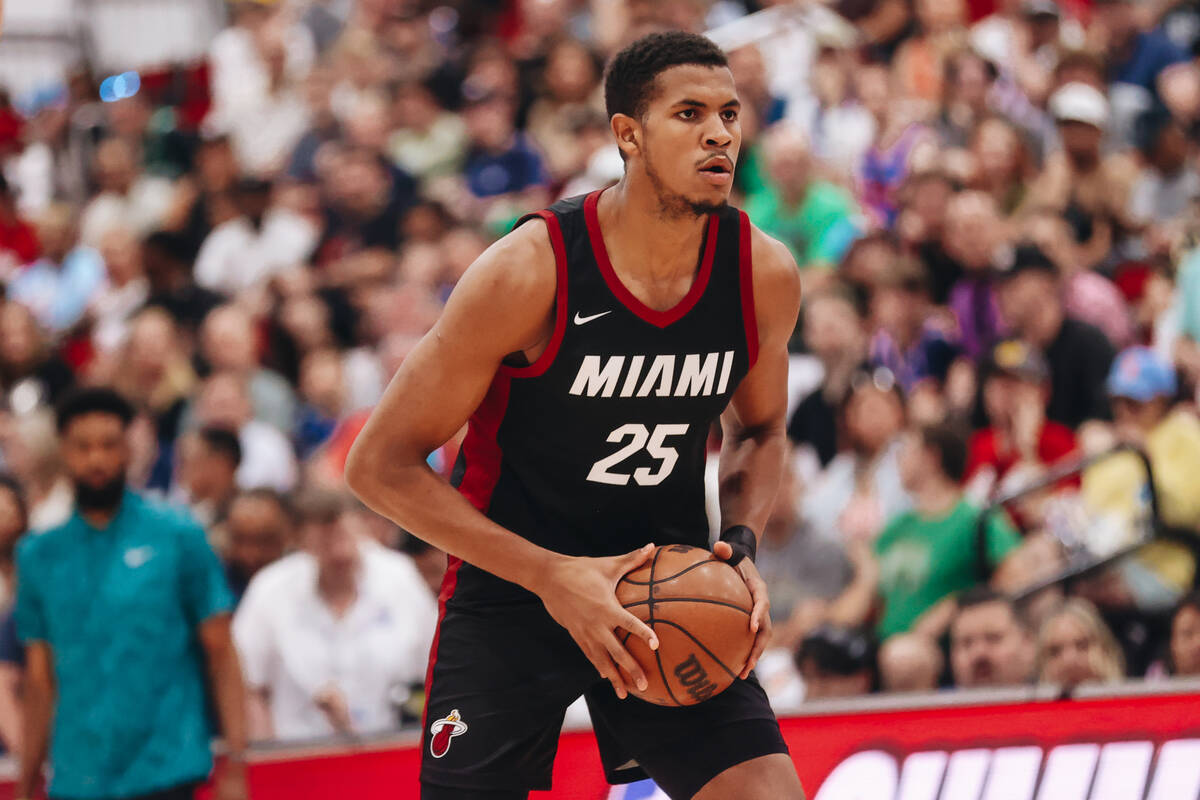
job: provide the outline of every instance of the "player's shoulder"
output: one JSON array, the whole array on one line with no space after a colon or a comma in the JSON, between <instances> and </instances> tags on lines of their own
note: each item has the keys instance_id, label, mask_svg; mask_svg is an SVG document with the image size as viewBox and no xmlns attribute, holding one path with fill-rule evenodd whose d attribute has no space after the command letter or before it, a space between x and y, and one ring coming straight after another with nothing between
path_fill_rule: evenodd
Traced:
<instances>
[{"instance_id":1,"label":"player's shoulder","mask_svg":"<svg viewBox=\"0 0 1200 800\"><path fill-rule=\"evenodd\" d=\"M541 320L553 307L557 286L556 258L547 223L536 215L490 245L467 270L456 286L447 310L451 321L461 319L475 327L487 324L503 328L524 318Z\"/></svg>"},{"instance_id":2,"label":"player's shoulder","mask_svg":"<svg viewBox=\"0 0 1200 800\"><path fill-rule=\"evenodd\" d=\"M751 223L750 227L751 252L753 275L753 287L756 307L761 310L766 306L777 307L786 312L790 309L798 309L801 291L800 273L794 257L787 246Z\"/></svg>"}]
</instances>

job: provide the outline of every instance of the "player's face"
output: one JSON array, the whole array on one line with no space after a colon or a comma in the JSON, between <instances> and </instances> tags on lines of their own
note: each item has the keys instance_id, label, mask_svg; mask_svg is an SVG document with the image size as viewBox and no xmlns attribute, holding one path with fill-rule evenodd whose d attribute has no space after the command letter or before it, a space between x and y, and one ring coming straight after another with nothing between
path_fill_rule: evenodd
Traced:
<instances>
[{"instance_id":1,"label":"player's face","mask_svg":"<svg viewBox=\"0 0 1200 800\"><path fill-rule=\"evenodd\" d=\"M656 94L649 104L641 122L643 133L641 152L644 167L659 196L665 210L700 215L714 212L724 206L731 191L734 168L741 145L740 106L731 72L727 68L683 65L664 70L656 79Z\"/></svg>"}]
</instances>

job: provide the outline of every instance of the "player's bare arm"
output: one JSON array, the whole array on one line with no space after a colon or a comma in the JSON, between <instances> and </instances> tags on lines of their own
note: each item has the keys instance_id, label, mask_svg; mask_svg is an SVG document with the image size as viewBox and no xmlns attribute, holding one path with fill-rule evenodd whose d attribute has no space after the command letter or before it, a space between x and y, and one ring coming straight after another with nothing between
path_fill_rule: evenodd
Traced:
<instances>
[{"instance_id":1,"label":"player's bare arm","mask_svg":"<svg viewBox=\"0 0 1200 800\"><path fill-rule=\"evenodd\" d=\"M759 536L765 526L777 493L788 448L786 432L788 345L799 312L800 280L795 261L785 246L752 227L753 286L760 348L757 362L740 385L722 417L723 440L719 471L721 530L742 524ZM751 559L742 559L736 567L746 581L754 601L750 624L757 637L741 677L747 677L770 640L769 606L765 584ZM718 557L728 559L734 555L732 546L718 541L713 550Z\"/></svg>"},{"instance_id":2,"label":"player's bare arm","mask_svg":"<svg viewBox=\"0 0 1200 800\"><path fill-rule=\"evenodd\" d=\"M552 338L556 287L555 259L544 222L534 220L495 243L472 266L457 285L439 321L406 358L351 449L345 470L348 486L372 509L446 552L539 595L552 617L568 631L602 676L624 697L629 688L617 668L619 664L639 687L645 684L644 674L617 638L616 628L634 633L656 649L654 632L616 602L614 591L620 576L639 565L650 555L650 548L611 558L574 558L551 552L489 520L427 465L426 458L459 430L481 403L505 357L520 351L533 363Z\"/></svg>"}]
</instances>

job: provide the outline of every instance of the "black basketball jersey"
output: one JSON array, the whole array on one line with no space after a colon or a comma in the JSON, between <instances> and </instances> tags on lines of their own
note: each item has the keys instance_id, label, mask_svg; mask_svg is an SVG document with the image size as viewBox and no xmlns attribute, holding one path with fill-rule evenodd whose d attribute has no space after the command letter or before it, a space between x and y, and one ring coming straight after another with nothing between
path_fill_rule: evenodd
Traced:
<instances>
[{"instance_id":1,"label":"black basketball jersey","mask_svg":"<svg viewBox=\"0 0 1200 800\"><path fill-rule=\"evenodd\" d=\"M500 367L482 403L471 418L452 480L464 496L495 522L545 548L571 555L604 556L624 553L648 543L708 545L704 476L708 433L757 357L757 335L752 290L749 220L731 206L709 217L697 272L689 293L673 308L659 312L644 305L620 282L608 259L597 216L598 192L561 201L517 223L541 216L547 225L558 268L554 334L544 353L531 365ZM452 558L446 588L456 604L529 599L528 592Z\"/></svg>"}]
</instances>

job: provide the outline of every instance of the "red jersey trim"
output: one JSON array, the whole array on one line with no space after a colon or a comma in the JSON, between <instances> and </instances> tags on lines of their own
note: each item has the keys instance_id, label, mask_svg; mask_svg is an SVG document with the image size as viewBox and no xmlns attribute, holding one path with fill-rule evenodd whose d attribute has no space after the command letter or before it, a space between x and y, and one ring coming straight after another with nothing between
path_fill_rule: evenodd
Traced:
<instances>
[{"instance_id":1,"label":"red jersey trim","mask_svg":"<svg viewBox=\"0 0 1200 800\"><path fill-rule=\"evenodd\" d=\"M486 512L500 472L502 455L498 440L498 431L507 407L512 378L508 374L497 373L485 397L469 421L467 433L462 446L465 471L458 489L479 512Z\"/></svg>"},{"instance_id":2,"label":"red jersey trim","mask_svg":"<svg viewBox=\"0 0 1200 800\"><path fill-rule=\"evenodd\" d=\"M566 251L560 223L553 211L543 210L526 216L519 224L532 217L539 217L545 221L556 262L556 310L554 331L551 339L543 353L531 364L520 368L502 364L498 372L518 378L532 378L541 376L547 371L553 362L564 338L568 320L567 301L567 292L568 284Z\"/></svg>"},{"instance_id":3,"label":"red jersey trim","mask_svg":"<svg viewBox=\"0 0 1200 800\"><path fill-rule=\"evenodd\" d=\"M753 282L751 226L748 215L744 212L739 212L739 264L740 292L749 361L749 367L753 368L757 360L759 347L759 340Z\"/></svg>"},{"instance_id":4,"label":"red jersey trim","mask_svg":"<svg viewBox=\"0 0 1200 800\"><path fill-rule=\"evenodd\" d=\"M438 597L438 617L434 636L432 641L424 684L425 698L425 705L422 716L422 753L426 745L426 739L429 735L428 726L429 701L433 678L434 669L436 665L442 624L445 616L448 602L456 590L458 573L462 563L461 559L451 556L448 560L448 564Z\"/></svg>"},{"instance_id":5,"label":"red jersey trim","mask_svg":"<svg viewBox=\"0 0 1200 800\"><path fill-rule=\"evenodd\" d=\"M479 511L486 512L500 474L502 454L498 441L498 431L507 408L512 378L504 374L497 374L483 400L470 419L467 434L461 447L466 469L458 490ZM441 628L447 605L457 587L458 572L462 564L462 559L450 556L439 594L439 609L437 626L431 647L425 682L426 705L422 722L422 748L428 735L427 720L434 669L436 665Z\"/></svg>"},{"instance_id":6,"label":"red jersey trim","mask_svg":"<svg viewBox=\"0 0 1200 800\"><path fill-rule=\"evenodd\" d=\"M658 311L645 305L623 284L613 269L604 241L599 222L597 209L599 197L603 190L599 190L587 196L584 203L585 219L594 256L606 283L617 299L638 317L662 329L679 320L696 305L705 290L711 274L719 225L715 215L710 215L707 221L705 246L700 268L687 294L673 307L664 311Z\"/></svg>"}]
</instances>

